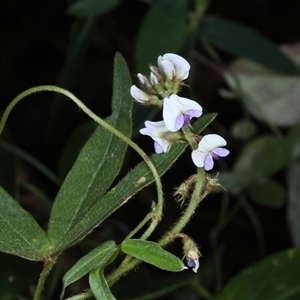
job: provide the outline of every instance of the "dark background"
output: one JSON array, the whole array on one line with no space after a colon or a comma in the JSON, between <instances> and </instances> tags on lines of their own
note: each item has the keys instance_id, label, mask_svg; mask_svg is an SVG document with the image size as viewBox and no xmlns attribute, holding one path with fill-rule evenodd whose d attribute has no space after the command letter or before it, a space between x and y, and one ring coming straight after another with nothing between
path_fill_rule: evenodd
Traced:
<instances>
[{"instance_id":1,"label":"dark background","mask_svg":"<svg viewBox=\"0 0 300 300\"><path fill-rule=\"evenodd\" d=\"M136 72L134 64L134 43L140 24L149 5L140 1L128 0L112 12L98 19L96 28L91 34L86 57L78 60L78 69L72 78L64 78L63 71L66 66L70 36L75 29L74 18L66 14L67 1L0 1L0 20L1 24L0 43L0 113L18 93L33 86L48 84L58 85L69 89L85 102L95 113L102 117L109 116L112 90L112 72L114 56L117 50L124 56L131 70L133 78ZM25 150L57 173L59 157L67 139L76 127L88 119L75 105L66 99L46 93L31 96L17 105L11 115L1 138ZM264 34L277 44L297 42L300 38L300 1L234 0L213 0L206 14L221 16L246 24ZM261 258L252 223L247 214L241 210L223 231L219 238L222 253L224 278L225 282L238 271ZM219 112L218 120L225 129L241 116L241 109L236 102L230 103L222 101L217 91L220 86L227 87L221 77L213 70L198 63L192 66L196 71L195 79L204 105L209 112L215 111ZM150 187L137 196L127 205L112 216L103 229L97 229L92 235L92 240L98 243L111 235L120 242L129 229L134 227L148 210L151 201L155 196L155 190ZM292 246L285 219L285 208L279 209L264 208L251 204L262 225L266 244L266 254ZM211 258L209 232L215 225L219 215L221 195L215 194L206 199L188 226L186 232L193 237L201 247L204 256L203 261ZM178 205L170 196L175 186L191 175L195 170L186 152L163 179L166 198L166 209L164 221L152 238L159 238L162 233L171 226L179 212ZM19 176L44 189L47 195L52 198L57 194L57 187L29 165L24 162L20 164ZM46 226L49 210L36 204L22 188L19 195L21 203L32 212L39 222ZM62 272L68 269L82 254L81 250L68 250L69 255L62 255ZM239 150L240 144L227 138L231 155L227 161L229 168ZM152 141L144 137L139 137L135 140L150 153L152 149ZM131 168L138 159L131 151L127 157L126 167ZM227 63L235 58L225 53L219 52L221 56ZM180 245L176 243L171 250L180 255ZM261 132L266 131L265 125L257 123ZM79 285L78 291L75 287L71 292L79 292L83 286ZM278 179L284 181L283 175L279 174ZM208 285L214 287L213 278ZM199 51L203 50L200 46L196 45ZM174 299L170 296L162 299Z\"/></svg>"}]
</instances>

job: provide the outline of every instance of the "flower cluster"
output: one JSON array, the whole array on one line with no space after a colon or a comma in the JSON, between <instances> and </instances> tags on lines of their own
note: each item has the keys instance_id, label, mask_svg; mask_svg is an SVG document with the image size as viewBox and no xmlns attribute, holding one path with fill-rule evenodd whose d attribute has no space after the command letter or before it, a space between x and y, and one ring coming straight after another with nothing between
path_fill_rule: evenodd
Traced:
<instances>
[{"instance_id":1,"label":"flower cluster","mask_svg":"<svg viewBox=\"0 0 300 300\"><path fill-rule=\"evenodd\" d=\"M150 136L154 141L154 146L156 154L166 153L174 143L178 142L185 138L181 131L185 125L188 129L193 118L199 118L202 114L202 108L197 102L190 99L178 96L177 94L184 85L183 81L188 78L190 67L189 63L179 55L168 53L158 57L157 66L150 66L150 76L146 76L139 73L137 76L140 82L141 89L133 85L130 90L131 96L139 103L145 105L157 105L162 107L163 120L157 122L145 121L146 127L140 130L141 134ZM226 145L226 141L220 136L216 134L210 134L202 137L197 148L191 144L192 150L192 160L197 167L204 167L205 170L211 170L214 164L213 159L217 159L228 155L229 151L222 147Z\"/></svg>"}]
</instances>

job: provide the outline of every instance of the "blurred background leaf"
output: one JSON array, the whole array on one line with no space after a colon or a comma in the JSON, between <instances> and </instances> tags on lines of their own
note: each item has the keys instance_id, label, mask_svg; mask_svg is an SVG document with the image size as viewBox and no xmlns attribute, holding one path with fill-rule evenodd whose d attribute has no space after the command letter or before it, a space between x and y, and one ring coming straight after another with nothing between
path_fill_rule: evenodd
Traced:
<instances>
[{"instance_id":1,"label":"blurred background leaf","mask_svg":"<svg viewBox=\"0 0 300 300\"><path fill-rule=\"evenodd\" d=\"M294 245L298 247L300 246L300 183L299 185L300 179L300 164L297 160L287 171L288 187L288 199L287 214L287 218L291 232L291 235Z\"/></svg>"},{"instance_id":2,"label":"blurred background leaf","mask_svg":"<svg viewBox=\"0 0 300 300\"><path fill-rule=\"evenodd\" d=\"M228 299L273 299L297 299L300 295L300 283L298 279L300 276L300 249L293 249L287 250L271 255L253 266L246 269L234 277L217 297L217 299L223 300Z\"/></svg>"},{"instance_id":3,"label":"blurred background leaf","mask_svg":"<svg viewBox=\"0 0 300 300\"><path fill-rule=\"evenodd\" d=\"M104 0L106 1L98 0L77 0L67 8L67 13L75 17L79 17L80 18L85 17L89 17L98 16L106 13L110 11L116 7L120 2L121 4L121 0Z\"/></svg>"},{"instance_id":4,"label":"blurred background leaf","mask_svg":"<svg viewBox=\"0 0 300 300\"><path fill-rule=\"evenodd\" d=\"M264 66L282 73L293 74L299 74L300 71L297 65L277 48L275 44L258 32L240 23L227 19L215 17L212 17L205 20L200 27L199 37L206 39L215 45L228 52L242 57L246 57Z\"/></svg>"}]
</instances>

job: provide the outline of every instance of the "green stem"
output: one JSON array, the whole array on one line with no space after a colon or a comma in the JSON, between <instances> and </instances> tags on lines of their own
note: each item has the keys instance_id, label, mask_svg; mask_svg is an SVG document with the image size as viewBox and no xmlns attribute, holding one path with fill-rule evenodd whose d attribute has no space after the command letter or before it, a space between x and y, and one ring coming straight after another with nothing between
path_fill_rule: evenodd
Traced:
<instances>
[{"instance_id":1,"label":"green stem","mask_svg":"<svg viewBox=\"0 0 300 300\"><path fill-rule=\"evenodd\" d=\"M89 291L82 293L79 294L68 298L64 300L85 300L93 297L93 293L89 290Z\"/></svg>"},{"instance_id":2,"label":"green stem","mask_svg":"<svg viewBox=\"0 0 300 300\"><path fill-rule=\"evenodd\" d=\"M158 241L158 244L164 247L176 238L176 235L181 232L191 218L197 207L201 202L208 194L206 191L201 195L203 188L204 179L205 175L203 168L198 168L197 178L194 190L190 201L186 209L183 214L174 226L167 232L163 238ZM124 274L139 264L141 261L137 259L132 259L132 260L123 265L108 276L107 279L109 286L111 286Z\"/></svg>"},{"instance_id":3,"label":"green stem","mask_svg":"<svg viewBox=\"0 0 300 300\"><path fill-rule=\"evenodd\" d=\"M163 247L170 243L178 233L180 233L183 228L184 228L191 218L200 202L206 197L207 193L205 191L201 196L204 181L205 173L203 168L198 168L197 178L196 181L193 193L190 201L186 209L180 219L175 224L171 230L167 232L165 236L161 239L159 240L158 244L162 246Z\"/></svg>"},{"instance_id":4,"label":"green stem","mask_svg":"<svg viewBox=\"0 0 300 300\"><path fill-rule=\"evenodd\" d=\"M33 300L40 300L42 291L44 287L45 281L47 277L50 272L56 261L56 258L52 258L45 261L44 266L39 278L35 293L34 298Z\"/></svg>"},{"instance_id":5,"label":"green stem","mask_svg":"<svg viewBox=\"0 0 300 300\"><path fill-rule=\"evenodd\" d=\"M83 104L83 102L77 98L74 94L69 91L59 87L50 85L44 85L31 88L23 92L14 98L7 108L4 112L0 124L0 135L2 132L8 117L10 113L16 104L24 98L30 95L38 92L47 91L59 93L64 95L74 102L76 104L91 118L97 123L102 126L113 134L118 137L126 143L136 151L142 158L148 166L152 173L156 184L157 192L157 203L151 224L147 230L144 234L144 239L149 237L156 227L162 215L163 205L163 197L162 186L159 175L154 165L150 159L143 150L139 147L130 139L99 117ZM114 274L118 274L116 271ZM40 290L43 287L39 287ZM144 221L142 221L143 226ZM44 280L42 283L44 284Z\"/></svg>"},{"instance_id":6,"label":"green stem","mask_svg":"<svg viewBox=\"0 0 300 300\"><path fill-rule=\"evenodd\" d=\"M133 236L153 217L153 212L149 212L139 224L126 236L124 240L130 239Z\"/></svg>"},{"instance_id":7,"label":"green stem","mask_svg":"<svg viewBox=\"0 0 300 300\"><path fill-rule=\"evenodd\" d=\"M84 105L82 101L77 98L74 94L69 91L59 87L50 85L44 85L31 88L23 92L14 98L7 108L4 112L0 124L0 135L2 132L8 117L14 106L21 100L26 97L30 95L38 92L47 91L59 93L64 95L74 102L76 104L91 118L97 123L102 126L109 131L122 140L135 150L142 158L148 166L152 173L156 184L158 201L157 206L157 211L162 214L163 206L163 197L162 186L159 175L154 165L150 159L143 150L139 147L131 140L112 126L107 123L102 119L92 112L89 108Z\"/></svg>"}]
</instances>

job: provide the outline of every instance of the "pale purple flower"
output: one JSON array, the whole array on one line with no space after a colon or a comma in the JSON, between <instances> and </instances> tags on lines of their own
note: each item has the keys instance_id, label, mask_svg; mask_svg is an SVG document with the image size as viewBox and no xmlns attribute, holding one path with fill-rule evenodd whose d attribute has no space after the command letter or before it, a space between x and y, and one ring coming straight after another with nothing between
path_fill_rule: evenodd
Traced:
<instances>
[{"instance_id":1,"label":"pale purple flower","mask_svg":"<svg viewBox=\"0 0 300 300\"><path fill-rule=\"evenodd\" d=\"M159 56L157 61L159 69L164 72L165 76L170 80L175 79L184 80L188 77L190 68L190 64L182 57L176 54L168 53L161 56Z\"/></svg>"},{"instance_id":2,"label":"pale purple flower","mask_svg":"<svg viewBox=\"0 0 300 300\"><path fill-rule=\"evenodd\" d=\"M146 128L142 128L140 131L141 134L150 136L154 141L154 145L155 151L158 155L164 152L166 153L171 145L169 141L165 138L166 133L170 133L170 132L165 125L165 121L160 121L156 122L146 121L145 124Z\"/></svg>"},{"instance_id":3,"label":"pale purple flower","mask_svg":"<svg viewBox=\"0 0 300 300\"><path fill-rule=\"evenodd\" d=\"M220 147L226 146L227 143L225 139L220 136L216 134L209 134L204 136L203 137L199 143L197 149L192 151L191 157L192 156L193 163L198 167L204 167L204 169L208 171L212 169L214 164L214 159L219 159L220 157L224 157L228 155L229 154L229 150Z\"/></svg>"},{"instance_id":4,"label":"pale purple flower","mask_svg":"<svg viewBox=\"0 0 300 300\"><path fill-rule=\"evenodd\" d=\"M189 125L192 118L195 117L200 117L202 114L202 107L196 102L192 100L186 98L180 97L174 94L167 98L164 99L163 108L163 117L166 126L170 131L175 132L181 129L183 125Z\"/></svg>"}]
</instances>

